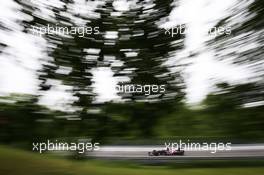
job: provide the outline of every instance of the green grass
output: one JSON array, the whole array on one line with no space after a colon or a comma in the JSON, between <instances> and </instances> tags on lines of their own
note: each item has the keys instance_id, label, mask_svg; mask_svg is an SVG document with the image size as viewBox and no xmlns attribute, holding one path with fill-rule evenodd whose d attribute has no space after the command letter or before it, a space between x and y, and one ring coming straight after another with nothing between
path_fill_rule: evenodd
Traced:
<instances>
[{"instance_id":1,"label":"green grass","mask_svg":"<svg viewBox=\"0 0 264 175\"><path fill-rule=\"evenodd\" d=\"M218 168L171 168L163 166L143 166L135 165L131 167L116 163L101 162L88 160L89 161L73 161L65 159L44 155L42 154L40 155L18 150L0 146L0 174L7 175L142 175L208 175L264 175L264 167L240 167Z\"/></svg>"}]
</instances>

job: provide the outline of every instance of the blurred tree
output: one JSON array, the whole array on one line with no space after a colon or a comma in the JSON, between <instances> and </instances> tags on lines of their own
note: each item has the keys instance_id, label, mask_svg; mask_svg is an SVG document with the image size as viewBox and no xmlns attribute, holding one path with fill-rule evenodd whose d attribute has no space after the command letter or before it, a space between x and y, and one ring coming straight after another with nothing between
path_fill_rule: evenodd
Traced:
<instances>
[{"instance_id":1,"label":"blurred tree","mask_svg":"<svg viewBox=\"0 0 264 175\"><path fill-rule=\"evenodd\" d=\"M264 2L260 0L256 0L252 1L243 1L239 2L228 10L229 15L219 21L216 27L231 27L232 35L220 35L208 42L208 46L215 51L215 58L220 60L228 61L238 66L242 66L251 71L252 73L247 83L243 82L232 85L222 84L219 88L222 90L216 95L209 95L205 103L209 105L210 113L214 113L221 118L212 119L212 123L227 129L228 134L233 134L238 137L245 137L245 136L254 138L259 136L257 133L263 132L259 124L263 122L263 114L262 114L264 107L264 96L263 92L264 88L264 79L263 58L264 54L263 49L264 35ZM220 120L219 122L215 122L215 120Z\"/></svg>"},{"instance_id":2,"label":"blurred tree","mask_svg":"<svg viewBox=\"0 0 264 175\"><path fill-rule=\"evenodd\" d=\"M169 69L174 66L169 67L164 65L168 58L173 57L175 52L183 47L183 40L184 36L179 34L173 38L164 34L165 30L158 27L158 22L167 18L173 8L171 0L163 1L156 0L152 2L144 1L137 2L129 11L125 11L116 17L115 14L121 13L113 7L112 1L107 1L104 7L100 10L101 18L93 21L93 25L100 25L100 30L104 35L102 44L97 48L101 50L99 60L103 61L104 65L110 65L115 77L119 80L119 85L165 85L166 92L159 94L152 93L148 96L143 93L134 92L130 93L119 93L127 103L123 104L116 104L110 105L107 109L108 113L113 113L113 115L123 115L128 117L127 123L122 124L124 125L120 131L123 135L124 128L131 128L126 131L132 131L134 137L146 137L151 136L156 133L153 131L154 127L163 116L180 106L184 97L183 89L184 85L182 78L179 71L173 72ZM118 36L111 38L106 36L108 32L114 33ZM113 58L110 62L106 59L112 56ZM115 65L121 62L122 66ZM179 40L178 44L172 44ZM152 5L154 8L147 8Z\"/></svg>"},{"instance_id":3,"label":"blurred tree","mask_svg":"<svg viewBox=\"0 0 264 175\"><path fill-rule=\"evenodd\" d=\"M82 121L63 121L55 119L55 124L59 132L62 136L67 135L87 135L99 139L109 136L120 136L129 133L134 136L150 136L154 134L153 128L162 117L180 106L184 97L183 89L184 85L182 78L179 71L172 71L173 65L169 66L164 66L167 59L174 56L176 51L183 47L183 35L179 35L172 37L164 34L165 30L158 27L159 23L166 20L173 7L173 1L169 0L139 1L134 4L129 3L129 11L118 9L111 0L101 3L94 12L96 17L86 16L73 10L73 6L81 2L67 0L59 1L63 6L41 4L48 10L51 10L55 17L51 20L42 14L41 15L40 6L29 1L24 1L16 0L17 3L21 5L21 11L33 17L33 20L27 21L23 21L24 31L29 33L33 26L44 27L42 26L63 27L78 27L81 20L85 27L99 27L100 34L86 34L82 37L78 36L78 33L70 35L56 34L44 34L43 37L47 42L47 53L49 58L43 58L43 69L39 71L40 87L40 95L53 89L58 85L67 87L67 91L77 98L72 104L72 108L77 110L69 114L69 117L80 118ZM123 83L149 85L154 84L166 86L166 92L162 94L151 94L147 97L143 93L121 94L124 100L131 101L124 104L107 103L109 104L96 104L91 79L93 77L92 70L99 67L110 67L113 72L115 77L122 80L127 78L131 81ZM127 119L119 121L115 116L121 116ZM99 111L98 113L90 112L95 109ZM90 5L86 1L84 5ZM125 132L124 128L129 129ZM115 110L118 108L122 110Z\"/></svg>"},{"instance_id":4,"label":"blurred tree","mask_svg":"<svg viewBox=\"0 0 264 175\"><path fill-rule=\"evenodd\" d=\"M263 128L264 122L262 112L263 114L263 107L254 104L255 98L264 97L263 92L259 91L258 97L257 95L251 92L257 91L260 87L256 84L252 83L243 84L239 85L228 85L227 83L223 83L218 85L219 90L213 94L209 95L208 96L204 103L207 107L204 112L212 115L208 120L213 129L226 136L235 139L249 139L256 140L262 138Z\"/></svg>"}]
</instances>

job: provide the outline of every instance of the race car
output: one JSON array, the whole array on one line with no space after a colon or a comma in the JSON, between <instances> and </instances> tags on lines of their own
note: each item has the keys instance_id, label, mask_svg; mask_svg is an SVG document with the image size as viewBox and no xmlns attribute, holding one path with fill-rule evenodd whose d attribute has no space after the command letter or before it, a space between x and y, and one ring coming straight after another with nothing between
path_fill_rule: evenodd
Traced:
<instances>
[{"instance_id":1,"label":"race car","mask_svg":"<svg viewBox=\"0 0 264 175\"><path fill-rule=\"evenodd\" d=\"M167 147L167 150L153 150L152 152L148 152L148 155L151 156L178 156L176 155L183 156L184 154L184 150L179 149L175 150L169 150Z\"/></svg>"}]
</instances>

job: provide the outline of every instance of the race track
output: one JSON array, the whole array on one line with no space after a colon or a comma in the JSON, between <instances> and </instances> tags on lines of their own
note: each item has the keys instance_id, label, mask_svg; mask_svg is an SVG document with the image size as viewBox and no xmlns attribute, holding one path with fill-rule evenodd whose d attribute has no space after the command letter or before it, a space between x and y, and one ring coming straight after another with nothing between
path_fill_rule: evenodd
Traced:
<instances>
[{"instance_id":1,"label":"race track","mask_svg":"<svg viewBox=\"0 0 264 175\"><path fill-rule=\"evenodd\" d=\"M148 156L148 152L154 150L166 149L161 146L156 147L154 146L104 146L98 151L91 152L87 154L87 156L101 159L134 160L163 160L167 161L182 160L209 160L216 159L214 160L231 159L264 159L264 144L248 144L246 145L232 145L231 150L223 151L216 151L216 153L212 153L211 154L212 150L185 150L185 156Z\"/></svg>"}]
</instances>

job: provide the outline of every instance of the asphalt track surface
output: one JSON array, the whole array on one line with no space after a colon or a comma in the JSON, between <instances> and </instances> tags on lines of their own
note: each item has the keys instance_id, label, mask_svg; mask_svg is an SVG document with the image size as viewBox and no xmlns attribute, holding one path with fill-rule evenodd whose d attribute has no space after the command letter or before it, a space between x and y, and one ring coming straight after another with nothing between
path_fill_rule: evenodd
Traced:
<instances>
[{"instance_id":1,"label":"asphalt track surface","mask_svg":"<svg viewBox=\"0 0 264 175\"><path fill-rule=\"evenodd\" d=\"M193 160L217 160L236 159L240 160L247 159L257 159L264 160L264 144L248 144L246 145L232 145L230 150L221 151L217 150L215 153L211 153L216 149L212 148L211 150L203 150L199 149L185 150L185 154L182 156L149 156L148 153L153 150L158 150L165 149L165 147L159 146L105 146L101 147L99 151L95 151L88 154L87 156L96 158L100 159L125 160L142 160L149 161L158 160L162 161L162 160L166 161Z\"/></svg>"}]
</instances>

